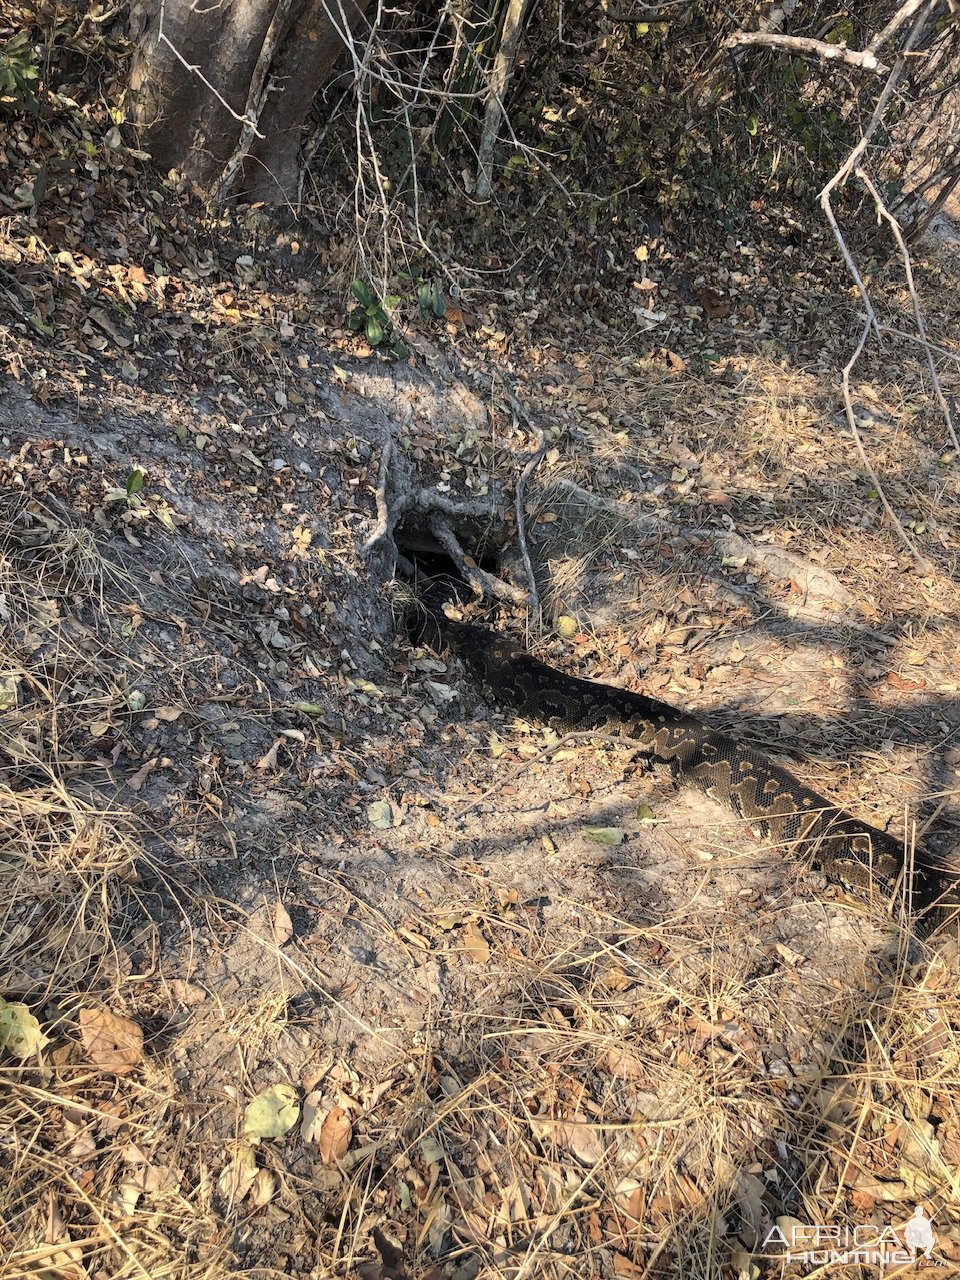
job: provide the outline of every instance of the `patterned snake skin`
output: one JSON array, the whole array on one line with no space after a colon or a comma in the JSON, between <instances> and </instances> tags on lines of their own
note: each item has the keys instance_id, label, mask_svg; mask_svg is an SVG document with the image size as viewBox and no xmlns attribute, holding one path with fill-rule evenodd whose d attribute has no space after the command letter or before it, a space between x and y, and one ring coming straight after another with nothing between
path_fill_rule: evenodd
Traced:
<instances>
[{"instance_id":1,"label":"patterned snake skin","mask_svg":"<svg viewBox=\"0 0 960 1280\"><path fill-rule=\"evenodd\" d=\"M670 767L675 777L727 805L785 847L810 858L825 874L859 896L871 891L891 895L906 870L902 842L845 812L762 755L663 702L629 691L568 675L532 657L505 635L470 624L454 621L428 606L426 626L422 613L415 632L437 649L445 645L459 656L500 703L556 729L620 733L636 741L639 749ZM919 932L927 933L949 921L956 925L958 895L943 893L943 875L928 864L917 849L908 894L912 909L920 913Z\"/></svg>"}]
</instances>

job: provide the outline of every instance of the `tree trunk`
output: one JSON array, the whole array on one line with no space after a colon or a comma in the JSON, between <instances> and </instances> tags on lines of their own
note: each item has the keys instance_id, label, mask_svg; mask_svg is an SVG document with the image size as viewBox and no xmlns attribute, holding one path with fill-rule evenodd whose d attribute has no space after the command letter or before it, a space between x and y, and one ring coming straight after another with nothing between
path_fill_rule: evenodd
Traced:
<instances>
[{"instance_id":1,"label":"tree trunk","mask_svg":"<svg viewBox=\"0 0 960 1280\"><path fill-rule=\"evenodd\" d=\"M504 101L515 66L528 0L509 0L500 37L500 41L492 70L479 153L476 193L479 199L486 200L491 196L494 149L504 113Z\"/></svg>"},{"instance_id":2,"label":"tree trunk","mask_svg":"<svg viewBox=\"0 0 960 1280\"><path fill-rule=\"evenodd\" d=\"M263 200L276 205L296 200L300 136L316 95L360 27L372 0L232 0L228 3L205 5L193 0L138 0L132 13L133 33L138 46L131 77L135 106L134 121L141 129L144 144L160 167L182 171L204 194Z\"/></svg>"}]
</instances>

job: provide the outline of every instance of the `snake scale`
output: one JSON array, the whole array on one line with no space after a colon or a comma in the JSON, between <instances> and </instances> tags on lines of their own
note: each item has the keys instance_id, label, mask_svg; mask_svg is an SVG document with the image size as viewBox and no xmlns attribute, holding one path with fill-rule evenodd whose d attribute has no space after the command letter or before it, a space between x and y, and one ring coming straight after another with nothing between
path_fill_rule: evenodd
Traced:
<instances>
[{"instance_id":1,"label":"snake scale","mask_svg":"<svg viewBox=\"0 0 960 1280\"><path fill-rule=\"evenodd\" d=\"M870 891L892 895L906 868L902 842L844 811L766 757L669 704L638 693L573 676L534 658L507 636L482 627L448 618L441 609L427 605L415 627L416 634L437 649L445 647L457 654L499 703L558 730L619 733L636 741L638 749L671 768L674 777L725 804L785 848L809 859L829 877L858 896ZM918 930L925 934L951 920L956 925L958 895L944 892L944 876L916 850L908 890L912 909L919 913Z\"/></svg>"}]
</instances>

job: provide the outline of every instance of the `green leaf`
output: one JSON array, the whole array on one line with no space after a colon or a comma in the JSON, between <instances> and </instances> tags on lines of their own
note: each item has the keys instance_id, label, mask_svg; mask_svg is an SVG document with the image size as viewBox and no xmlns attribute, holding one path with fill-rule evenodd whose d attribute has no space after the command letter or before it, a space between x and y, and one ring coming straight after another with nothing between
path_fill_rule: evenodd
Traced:
<instances>
[{"instance_id":1,"label":"green leaf","mask_svg":"<svg viewBox=\"0 0 960 1280\"><path fill-rule=\"evenodd\" d=\"M425 313L431 313L439 318L446 314L446 305L443 295L442 287L434 281L422 285L418 292L418 301L421 308Z\"/></svg>"},{"instance_id":2,"label":"green leaf","mask_svg":"<svg viewBox=\"0 0 960 1280\"><path fill-rule=\"evenodd\" d=\"M643 821L651 821L655 819L655 815L653 809L648 805L642 802L637 809L637 816Z\"/></svg>"},{"instance_id":3,"label":"green leaf","mask_svg":"<svg viewBox=\"0 0 960 1280\"><path fill-rule=\"evenodd\" d=\"M262 1138L281 1137L290 1131L297 1122L300 1110L296 1090L288 1084L278 1084L268 1088L254 1099L244 1110L243 1135L255 1144Z\"/></svg>"},{"instance_id":4,"label":"green leaf","mask_svg":"<svg viewBox=\"0 0 960 1280\"><path fill-rule=\"evenodd\" d=\"M746 130L750 136L756 136L759 126L758 118L755 115L748 118L746 125Z\"/></svg>"},{"instance_id":5,"label":"green leaf","mask_svg":"<svg viewBox=\"0 0 960 1280\"><path fill-rule=\"evenodd\" d=\"M397 339L393 343L391 347L392 352L398 359L403 360L407 359L410 355L410 351L406 344L401 340Z\"/></svg>"},{"instance_id":6,"label":"green leaf","mask_svg":"<svg viewBox=\"0 0 960 1280\"><path fill-rule=\"evenodd\" d=\"M126 493L128 497L135 495L143 488L144 482L144 474L141 469L137 468L129 473L126 482Z\"/></svg>"},{"instance_id":7,"label":"green leaf","mask_svg":"<svg viewBox=\"0 0 960 1280\"><path fill-rule=\"evenodd\" d=\"M613 827L583 827L583 833L585 837L597 843L615 846L619 845L623 842L624 834L621 829Z\"/></svg>"},{"instance_id":8,"label":"green leaf","mask_svg":"<svg viewBox=\"0 0 960 1280\"><path fill-rule=\"evenodd\" d=\"M19 1059L31 1057L48 1043L48 1038L41 1032L39 1022L26 1005L21 1003L7 1003L0 998L0 1047Z\"/></svg>"},{"instance_id":9,"label":"green leaf","mask_svg":"<svg viewBox=\"0 0 960 1280\"><path fill-rule=\"evenodd\" d=\"M364 325L366 321L366 313L361 307L356 307L350 312L347 318L347 326L353 332L358 332Z\"/></svg>"},{"instance_id":10,"label":"green leaf","mask_svg":"<svg viewBox=\"0 0 960 1280\"><path fill-rule=\"evenodd\" d=\"M370 823L374 828L382 830L391 828L393 824L393 815L390 803L384 800L371 802L367 807L367 816Z\"/></svg>"},{"instance_id":11,"label":"green leaf","mask_svg":"<svg viewBox=\"0 0 960 1280\"><path fill-rule=\"evenodd\" d=\"M374 316L368 316L366 320L365 329L365 335L370 346L375 347L383 340L384 334L384 325Z\"/></svg>"},{"instance_id":12,"label":"green leaf","mask_svg":"<svg viewBox=\"0 0 960 1280\"><path fill-rule=\"evenodd\" d=\"M0 676L0 711L7 711L16 707L18 702L18 693L19 681L17 677L12 675Z\"/></svg>"},{"instance_id":13,"label":"green leaf","mask_svg":"<svg viewBox=\"0 0 960 1280\"><path fill-rule=\"evenodd\" d=\"M359 279L355 279L350 286L351 291L359 303L364 307L369 307L375 304L376 300L368 285L363 281Z\"/></svg>"},{"instance_id":14,"label":"green leaf","mask_svg":"<svg viewBox=\"0 0 960 1280\"><path fill-rule=\"evenodd\" d=\"M400 304L401 300L400 296L396 295L387 295L382 302L382 307L388 309L388 310L396 307Z\"/></svg>"},{"instance_id":15,"label":"green leaf","mask_svg":"<svg viewBox=\"0 0 960 1280\"><path fill-rule=\"evenodd\" d=\"M432 1133L428 1133L425 1137L420 1140L420 1149L422 1157L427 1164L441 1164L445 1158L444 1148Z\"/></svg>"}]
</instances>

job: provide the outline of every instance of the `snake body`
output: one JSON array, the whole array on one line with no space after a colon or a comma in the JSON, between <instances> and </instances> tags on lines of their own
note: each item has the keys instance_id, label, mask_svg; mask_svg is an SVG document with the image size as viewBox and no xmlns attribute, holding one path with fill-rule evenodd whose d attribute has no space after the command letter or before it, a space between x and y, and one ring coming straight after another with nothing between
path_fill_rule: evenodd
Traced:
<instances>
[{"instance_id":1,"label":"snake body","mask_svg":"<svg viewBox=\"0 0 960 1280\"><path fill-rule=\"evenodd\" d=\"M454 621L438 610L429 612L434 626L421 634L456 653L499 703L558 730L615 733L634 739L639 749L670 768L675 777L727 805L783 847L808 858L831 879L859 896L871 891L891 895L904 874L905 860L902 842L840 808L763 755L671 705L645 695L573 676L534 658L505 635L468 623ZM920 930L925 932L949 918L956 919L956 907L946 915L942 902L943 878L916 850L908 896L914 910L927 914Z\"/></svg>"}]
</instances>

